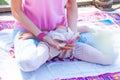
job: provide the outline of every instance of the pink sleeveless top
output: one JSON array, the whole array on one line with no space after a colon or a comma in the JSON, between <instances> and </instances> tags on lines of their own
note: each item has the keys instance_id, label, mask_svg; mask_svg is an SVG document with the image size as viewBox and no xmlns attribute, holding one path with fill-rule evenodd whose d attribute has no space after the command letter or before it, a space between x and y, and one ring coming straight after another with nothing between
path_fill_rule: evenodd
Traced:
<instances>
[{"instance_id":1,"label":"pink sleeveless top","mask_svg":"<svg viewBox=\"0 0 120 80\"><path fill-rule=\"evenodd\" d=\"M66 21L65 11L65 7L67 0L23 0L23 11L29 18L29 19L33 21L33 22L39 29L44 30L49 30L47 31L52 30L53 30L57 27L55 26L62 25L66 25L67 19ZM22 26L17 26L20 27L22 28Z\"/></svg>"}]
</instances>

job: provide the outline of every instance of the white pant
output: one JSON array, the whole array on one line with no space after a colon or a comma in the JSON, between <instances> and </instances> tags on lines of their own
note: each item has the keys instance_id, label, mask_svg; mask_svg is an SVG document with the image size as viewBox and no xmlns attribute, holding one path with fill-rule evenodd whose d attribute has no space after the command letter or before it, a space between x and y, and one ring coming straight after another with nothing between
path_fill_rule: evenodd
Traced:
<instances>
[{"instance_id":1,"label":"white pant","mask_svg":"<svg viewBox=\"0 0 120 80\"><path fill-rule=\"evenodd\" d=\"M23 71L33 71L37 69L48 60L54 57L60 55L58 54L63 54L61 53L60 52L60 51L52 47L47 47L49 46L45 44L40 42L38 44L38 41L34 39L21 40L17 38L19 37L17 36L16 35L14 42L15 52L16 60L20 67ZM115 60L117 56L117 54L113 51L115 50L111 50L109 54L103 53L98 50L95 48L89 45L84 43L78 42L75 47L73 52L74 52L73 56L79 59L89 62L101 64L105 65L112 64Z\"/></svg>"}]
</instances>

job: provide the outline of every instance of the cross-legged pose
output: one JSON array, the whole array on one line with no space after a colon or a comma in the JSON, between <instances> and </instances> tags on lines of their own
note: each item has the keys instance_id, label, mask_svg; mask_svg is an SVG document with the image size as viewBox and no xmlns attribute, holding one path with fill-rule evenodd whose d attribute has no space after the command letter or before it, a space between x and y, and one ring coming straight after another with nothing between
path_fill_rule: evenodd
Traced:
<instances>
[{"instance_id":1,"label":"cross-legged pose","mask_svg":"<svg viewBox=\"0 0 120 80\"><path fill-rule=\"evenodd\" d=\"M72 56L85 61L93 63L102 64L106 65L111 64L115 61L115 54L113 50L111 50L111 52L108 56L108 53L104 53L91 45L85 43L81 41L82 39L81 35L77 35L78 34L78 31L83 32L85 31L84 27L82 28L81 26L78 30L77 27L77 7L76 0L11 0L11 6L12 14L15 18L16 19L14 29L14 44L16 60L21 70L26 71L32 71L36 70L48 60L53 58L54 57L59 56L64 58ZM60 35L66 38L62 40L62 41L53 37L52 36L50 32L53 31L57 32L58 25L59 26L63 26L66 32L65 32L67 35L64 34L64 31L62 34L60 31ZM69 32L68 29L69 29L71 33L70 33L69 37L66 36L68 36ZM73 35L76 35L76 36L73 37ZM67 55L67 56L65 55L66 53ZM79 43L78 41L79 38Z\"/></svg>"}]
</instances>

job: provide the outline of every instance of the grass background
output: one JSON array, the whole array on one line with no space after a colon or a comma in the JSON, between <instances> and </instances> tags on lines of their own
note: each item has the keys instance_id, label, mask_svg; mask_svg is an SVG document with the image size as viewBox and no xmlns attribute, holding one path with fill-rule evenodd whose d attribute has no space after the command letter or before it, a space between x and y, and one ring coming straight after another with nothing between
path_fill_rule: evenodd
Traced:
<instances>
[{"instance_id":1,"label":"grass background","mask_svg":"<svg viewBox=\"0 0 120 80\"><path fill-rule=\"evenodd\" d=\"M0 5L8 5L8 3L4 0L0 0Z\"/></svg>"}]
</instances>

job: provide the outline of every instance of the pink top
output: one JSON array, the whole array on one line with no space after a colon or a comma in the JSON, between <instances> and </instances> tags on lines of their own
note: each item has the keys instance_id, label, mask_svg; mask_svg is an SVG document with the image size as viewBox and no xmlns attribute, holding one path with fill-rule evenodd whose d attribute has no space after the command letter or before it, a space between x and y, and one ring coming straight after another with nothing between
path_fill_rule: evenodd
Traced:
<instances>
[{"instance_id":1,"label":"pink top","mask_svg":"<svg viewBox=\"0 0 120 80\"><path fill-rule=\"evenodd\" d=\"M52 30L53 30L57 27L55 26L62 25L66 25L66 23L67 19L66 21L65 11L64 7L65 7L67 0L23 0L23 9L24 13L28 16L39 29L44 30L49 30L47 31ZM22 26L17 26L20 27L22 28Z\"/></svg>"}]
</instances>

